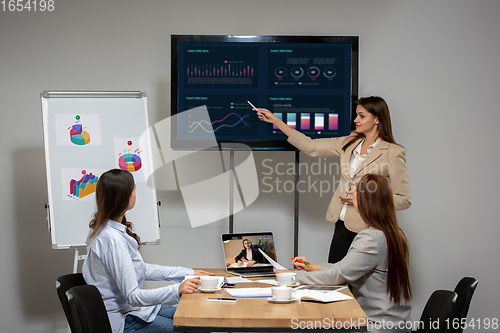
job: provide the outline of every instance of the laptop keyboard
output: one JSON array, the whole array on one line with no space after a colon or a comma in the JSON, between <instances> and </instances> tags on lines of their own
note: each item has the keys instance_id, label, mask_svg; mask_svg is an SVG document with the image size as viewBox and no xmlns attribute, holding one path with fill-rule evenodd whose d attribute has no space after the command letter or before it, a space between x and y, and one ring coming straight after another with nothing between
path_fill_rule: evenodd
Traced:
<instances>
[{"instance_id":1,"label":"laptop keyboard","mask_svg":"<svg viewBox=\"0 0 500 333\"><path fill-rule=\"evenodd\" d=\"M261 272L253 272L241 273L243 277L260 276L273 276L275 275L274 272L270 271L263 271Z\"/></svg>"},{"instance_id":2,"label":"laptop keyboard","mask_svg":"<svg viewBox=\"0 0 500 333\"><path fill-rule=\"evenodd\" d=\"M258 267L252 268L250 272L249 272L248 268L233 268L232 271L243 274L249 274L267 272L272 272L273 270L273 268L268 266L269 267Z\"/></svg>"}]
</instances>

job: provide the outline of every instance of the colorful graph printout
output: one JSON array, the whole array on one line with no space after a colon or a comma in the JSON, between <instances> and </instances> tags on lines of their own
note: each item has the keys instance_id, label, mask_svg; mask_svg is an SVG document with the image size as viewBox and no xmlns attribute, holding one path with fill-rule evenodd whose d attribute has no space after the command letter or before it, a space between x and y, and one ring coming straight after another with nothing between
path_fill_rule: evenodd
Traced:
<instances>
[{"instance_id":1,"label":"colorful graph printout","mask_svg":"<svg viewBox=\"0 0 500 333\"><path fill-rule=\"evenodd\" d=\"M115 138L114 143L116 158L116 166L117 168L131 172L136 182L144 182L146 181L143 168L145 159L144 156L144 152L140 146L140 140L137 136L133 138Z\"/></svg>"},{"instance_id":2,"label":"colorful graph printout","mask_svg":"<svg viewBox=\"0 0 500 333\"><path fill-rule=\"evenodd\" d=\"M84 130L84 128L82 124L76 123L69 128L70 139L73 144L78 145L86 145L90 143L90 136L88 132Z\"/></svg>"},{"instance_id":3,"label":"colorful graph printout","mask_svg":"<svg viewBox=\"0 0 500 333\"><path fill-rule=\"evenodd\" d=\"M58 146L101 146L102 144L100 122L99 114L93 114L75 113L73 114L56 114L56 142Z\"/></svg>"},{"instance_id":4,"label":"colorful graph printout","mask_svg":"<svg viewBox=\"0 0 500 333\"><path fill-rule=\"evenodd\" d=\"M63 201L95 201L95 193L99 176L106 170L87 168L84 169L78 168L61 169L63 192Z\"/></svg>"}]
</instances>

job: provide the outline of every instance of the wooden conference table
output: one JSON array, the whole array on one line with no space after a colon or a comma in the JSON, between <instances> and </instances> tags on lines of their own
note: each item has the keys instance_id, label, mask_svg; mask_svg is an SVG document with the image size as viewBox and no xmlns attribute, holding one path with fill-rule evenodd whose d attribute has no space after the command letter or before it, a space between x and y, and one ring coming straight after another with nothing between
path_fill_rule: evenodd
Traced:
<instances>
[{"instance_id":1,"label":"wooden conference table","mask_svg":"<svg viewBox=\"0 0 500 333\"><path fill-rule=\"evenodd\" d=\"M287 332L308 331L313 328L327 330L334 330L338 332L367 332L367 317L355 299L329 303L321 303L302 301L284 304L279 304L268 302L267 297L251 298L238 298L237 302L232 303L224 302L212 302L206 301L206 297L218 297L233 298L222 289L214 293L202 293L198 291L192 294L183 294L179 303L174 318L174 331L179 332L198 331L203 332ZM264 287L272 286L259 283L239 283L235 288ZM203 269L219 276L229 276L224 269ZM352 296L350 290L346 289L342 293ZM262 277L252 278L252 280L266 279Z\"/></svg>"}]
</instances>

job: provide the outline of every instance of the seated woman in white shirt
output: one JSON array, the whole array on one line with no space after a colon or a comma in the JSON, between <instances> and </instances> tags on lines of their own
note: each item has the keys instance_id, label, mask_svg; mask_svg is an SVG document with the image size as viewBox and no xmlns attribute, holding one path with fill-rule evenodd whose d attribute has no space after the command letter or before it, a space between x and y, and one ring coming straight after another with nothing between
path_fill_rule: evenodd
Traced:
<instances>
[{"instance_id":1,"label":"seated woman in white shirt","mask_svg":"<svg viewBox=\"0 0 500 333\"><path fill-rule=\"evenodd\" d=\"M407 324L411 310L410 302L412 297L408 269L408 243L404 233L398 226L394 206L392 191L388 180L380 175L367 174L362 177L353 195L353 204L368 227L356 236L347 254L341 261L334 264L307 264L299 261L307 261L306 257L295 257L292 263L300 270L297 274L297 282L304 284L320 284L333 285L349 283L353 294L368 317L368 332L408 332Z\"/></svg>"},{"instance_id":2,"label":"seated woman in white shirt","mask_svg":"<svg viewBox=\"0 0 500 333\"><path fill-rule=\"evenodd\" d=\"M199 278L183 280L186 275L214 275L207 272L180 267L171 267L148 264L144 262L139 252L140 242L139 236L132 231L132 223L126 220L125 212L133 208L135 204L136 198L134 178L128 171L114 169L108 171L101 175L98 181L96 192L96 198L97 208L93 218L89 225L92 230L87 241L87 256L82 270L85 281L89 284L94 285L99 289L106 308L113 333L143 332L147 333L162 332L173 332L173 316L181 294L186 293L193 293L199 285ZM143 289L145 280L168 280L177 282L161 288L149 289Z\"/></svg>"}]
</instances>

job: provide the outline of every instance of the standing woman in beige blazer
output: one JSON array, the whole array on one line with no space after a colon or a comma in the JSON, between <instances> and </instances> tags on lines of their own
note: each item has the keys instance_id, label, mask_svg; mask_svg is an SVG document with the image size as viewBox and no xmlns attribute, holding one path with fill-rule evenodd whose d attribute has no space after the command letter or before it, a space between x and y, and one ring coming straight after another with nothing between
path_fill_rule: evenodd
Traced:
<instances>
[{"instance_id":1,"label":"standing woman in beige blazer","mask_svg":"<svg viewBox=\"0 0 500 333\"><path fill-rule=\"evenodd\" d=\"M356 128L349 136L323 139L312 139L291 128L268 110L261 108L257 109L259 119L275 125L288 137L288 141L300 150L314 157L340 156L341 172L340 182L329 205L326 217L328 221L335 223L335 229L330 248L328 263L334 263L340 261L346 255L355 236L367 227L353 206L352 197L356 185L362 176L366 174L376 174L384 176L389 180L393 191L395 210L403 210L410 207L410 189L408 173L406 162L406 150L395 142L392 131L389 109L385 101L380 97L363 97L357 101L356 117L354 121Z\"/></svg>"}]
</instances>

